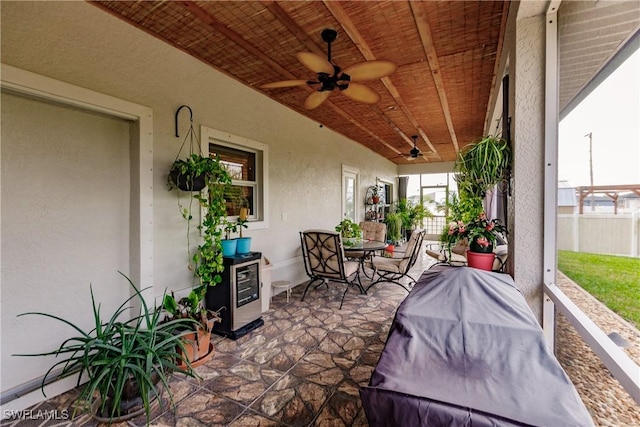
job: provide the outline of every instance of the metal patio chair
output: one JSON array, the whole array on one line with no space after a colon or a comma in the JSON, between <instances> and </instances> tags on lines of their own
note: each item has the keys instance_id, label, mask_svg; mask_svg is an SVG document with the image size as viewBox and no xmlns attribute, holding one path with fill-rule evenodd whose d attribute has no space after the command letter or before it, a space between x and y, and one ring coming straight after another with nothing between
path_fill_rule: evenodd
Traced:
<instances>
[{"instance_id":1,"label":"metal patio chair","mask_svg":"<svg viewBox=\"0 0 640 427\"><path fill-rule=\"evenodd\" d=\"M362 294L366 293L360 281L359 272L360 263L356 261L350 261L345 259L341 236L338 232L327 230L307 230L300 233L301 243L305 269L307 274L311 279L306 287L301 300L303 301L309 288L316 282L316 287L324 284L328 287L328 281L344 283L348 286L343 293L340 308L342 307L346 294L351 286L356 286Z\"/></svg>"},{"instance_id":2,"label":"metal patio chair","mask_svg":"<svg viewBox=\"0 0 640 427\"><path fill-rule=\"evenodd\" d=\"M366 288L366 291L377 284L383 282L389 282L400 286L409 292L409 289L399 281L405 277L410 279L409 287L411 287L417 282L408 273L414 265L416 261L426 233L424 230L415 230L411 235L404 253L400 252L402 256L396 257L374 256L371 260L371 265L374 270L374 278L377 273L380 277Z\"/></svg>"}]
</instances>

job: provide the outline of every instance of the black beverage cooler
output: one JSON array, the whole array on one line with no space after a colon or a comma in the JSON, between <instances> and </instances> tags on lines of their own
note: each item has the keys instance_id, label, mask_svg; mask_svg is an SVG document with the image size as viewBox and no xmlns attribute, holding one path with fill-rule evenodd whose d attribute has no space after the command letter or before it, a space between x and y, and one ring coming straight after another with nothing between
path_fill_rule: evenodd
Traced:
<instances>
[{"instance_id":1,"label":"black beverage cooler","mask_svg":"<svg viewBox=\"0 0 640 427\"><path fill-rule=\"evenodd\" d=\"M224 271L222 275L222 282L214 286L208 287L206 294L206 305L208 309L218 311L221 318L221 322L216 322L213 328L213 333L235 339L264 324L261 316L262 308L261 299L262 295L261 291L260 270L261 252L251 252L247 254L237 254L232 257L224 257Z\"/></svg>"}]
</instances>

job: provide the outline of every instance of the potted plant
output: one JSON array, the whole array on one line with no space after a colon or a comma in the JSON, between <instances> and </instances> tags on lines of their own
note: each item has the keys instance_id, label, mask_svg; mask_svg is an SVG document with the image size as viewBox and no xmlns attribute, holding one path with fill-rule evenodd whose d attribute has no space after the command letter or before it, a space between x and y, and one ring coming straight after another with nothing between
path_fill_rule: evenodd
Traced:
<instances>
[{"instance_id":1,"label":"potted plant","mask_svg":"<svg viewBox=\"0 0 640 427\"><path fill-rule=\"evenodd\" d=\"M234 256L236 254L238 241L234 238L231 238L231 233L236 233L238 230L238 224L235 222L227 221L225 218L224 223L225 238L221 242L222 252L223 256L228 257Z\"/></svg>"},{"instance_id":2,"label":"potted plant","mask_svg":"<svg viewBox=\"0 0 640 427\"><path fill-rule=\"evenodd\" d=\"M237 253L245 254L250 252L251 244L251 237L247 237L243 236L243 229L248 228L247 224L248 220L245 218L238 217L236 224L238 229L239 236L237 240L238 241L237 246Z\"/></svg>"},{"instance_id":3,"label":"potted plant","mask_svg":"<svg viewBox=\"0 0 640 427\"><path fill-rule=\"evenodd\" d=\"M427 210L424 207L421 203L414 204L406 199L399 199L396 204L396 211L400 216L402 223L402 227L408 242L412 232L424 219L433 215Z\"/></svg>"},{"instance_id":4,"label":"potted plant","mask_svg":"<svg viewBox=\"0 0 640 427\"><path fill-rule=\"evenodd\" d=\"M172 291L171 295L165 294L163 301L163 309L169 314L165 318L165 322L172 321L178 319L189 319L193 321L193 324L189 324L182 332L182 339L183 345L179 348L184 350L184 354L185 362L177 364L183 370L197 367L209 360L214 353L211 341L211 334L213 326L220 318L217 312L206 308L204 300L206 293L207 285L202 285L190 291L189 295L178 300Z\"/></svg>"},{"instance_id":5,"label":"potted plant","mask_svg":"<svg viewBox=\"0 0 640 427\"><path fill-rule=\"evenodd\" d=\"M467 223L460 221L450 224L447 234L450 244L464 239L468 242L469 248L467 252L467 262L469 266L486 270L491 271L495 257L493 250L498 237L498 233L506 233L505 227L500 224L498 219L489 220L483 211L478 217Z\"/></svg>"},{"instance_id":6,"label":"potted plant","mask_svg":"<svg viewBox=\"0 0 640 427\"><path fill-rule=\"evenodd\" d=\"M196 200L199 206L204 212L201 224L197 228L201 231L202 241L189 261L189 269L193 272L199 283L186 298L177 301L173 295L164 297L163 304L166 311L175 319L186 318L191 320L192 324L189 332L184 332L187 337L187 343L191 344L195 342L202 344L202 349L195 354L189 356L190 360L201 361L208 355L212 354L209 344L212 321L219 318L207 309L204 301L208 287L216 285L222 281L221 274L224 270L222 233L224 228L228 237L229 233L228 227L235 227L227 221L227 212L225 195L231 183L231 178L221 163L219 157L202 157L200 161L201 169L204 173L206 188L203 192L196 193L191 200ZM182 215L187 221L187 236L189 236L190 223L193 217L190 204L189 209L182 209ZM187 240L188 249L191 245Z\"/></svg>"},{"instance_id":7,"label":"potted plant","mask_svg":"<svg viewBox=\"0 0 640 427\"><path fill-rule=\"evenodd\" d=\"M194 199L198 201L200 206L204 211L202 222L198 227L202 235L202 241L192 258L190 267L201 284L206 284L210 286L214 286L222 281L221 274L224 269L222 250L222 231L227 217L225 194L226 189L231 183L231 179L221 163L218 157L214 158L208 157L205 175L206 191L193 195ZM190 221L192 215L187 215L186 219Z\"/></svg>"},{"instance_id":8,"label":"potted plant","mask_svg":"<svg viewBox=\"0 0 640 427\"><path fill-rule=\"evenodd\" d=\"M169 189L177 188L183 191L201 191L206 185L206 175L210 168L209 158L198 154L192 154L185 159L176 159L173 164L170 170L167 181Z\"/></svg>"},{"instance_id":9,"label":"potted plant","mask_svg":"<svg viewBox=\"0 0 640 427\"><path fill-rule=\"evenodd\" d=\"M385 217L384 221L387 226L387 234L388 242L392 244L398 244L401 238L402 224L402 219L399 213L395 212L389 212Z\"/></svg>"},{"instance_id":10,"label":"potted plant","mask_svg":"<svg viewBox=\"0 0 640 427\"><path fill-rule=\"evenodd\" d=\"M454 176L459 189L474 197L483 198L487 192L498 184L508 181L511 159L511 148L506 140L491 136L487 136L461 149L454 165Z\"/></svg>"},{"instance_id":11,"label":"potted plant","mask_svg":"<svg viewBox=\"0 0 640 427\"><path fill-rule=\"evenodd\" d=\"M376 185L371 187L370 186L371 192L371 199L373 204L378 204L380 201L380 192L382 189L380 186Z\"/></svg>"},{"instance_id":12,"label":"potted plant","mask_svg":"<svg viewBox=\"0 0 640 427\"><path fill-rule=\"evenodd\" d=\"M106 322L102 321L101 305L97 304L91 286L92 316L95 322L94 328L88 331L56 315L38 312L23 313L18 316L35 315L47 317L66 324L77 331L79 335L65 339L57 350L34 354L18 354L13 356L50 356L62 357L46 373L42 382L42 392L48 376L59 366L63 367L61 377L78 373L78 386L86 379L78 399L89 404L93 415L98 421L111 423L126 420L144 413L149 424L151 404L157 399L162 406L162 399L158 399L160 386L166 390L172 407L174 403L169 384L170 374L178 370L178 363L185 360L180 352L181 342L180 330L193 324L191 319L177 319L161 323L160 311L150 309L141 293L125 275L120 273L129 283L134 294L119 306ZM140 312L130 320L121 319L134 301L140 305ZM188 363L184 371L186 375L195 377Z\"/></svg>"},{"instance_id":13,"label":"potted plant","mask_svg":"<svg viewBox=\"0 0 640 427\"><path fill-rule=\"evenodd\" d=\"M343 244L346 248L352 246L361 240L362 231L359 225L348 218L344 218L335 228L335 231L339 232L342 236Z\"/></svg>"}]
</instances>

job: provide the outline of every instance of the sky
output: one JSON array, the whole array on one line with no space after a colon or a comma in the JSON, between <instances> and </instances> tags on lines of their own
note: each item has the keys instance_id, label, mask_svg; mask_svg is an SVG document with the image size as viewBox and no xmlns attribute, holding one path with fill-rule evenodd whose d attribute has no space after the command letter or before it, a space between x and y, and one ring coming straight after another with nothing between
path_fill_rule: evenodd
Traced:
<instances>
[{"instance_id":1,"label":"sky","mask_svg":"<svg viewBox=\"0 0 640 427\"><path fill-rule=\"evenodd\" d=\"M581 103L559 123L558 181L568 181L573 186L590 186L589 139L586 135L592 133L593 179L593 185L615 185L640 184L640 50L634 53Z\"/></svg>"}]
</instances>

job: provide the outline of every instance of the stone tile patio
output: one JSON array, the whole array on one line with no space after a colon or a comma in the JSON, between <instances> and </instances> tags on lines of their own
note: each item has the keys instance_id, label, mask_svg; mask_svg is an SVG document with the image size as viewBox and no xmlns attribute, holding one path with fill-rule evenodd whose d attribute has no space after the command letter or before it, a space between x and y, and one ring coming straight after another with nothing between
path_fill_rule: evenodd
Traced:
<instances>
[{"instance_id":1,"label":"stone tile patio","mask_svg":"<svg viewBox=\"0 0 640 427\"><path fill-rule=\"evenodd\" d=\"M284 293L273 298L270 310L263 315L265 325L235 341L219 337L215 338L216 355L207 363L196 369L200 380L174 375L171 386L174 395L175 411L171 411L165 398L164 410L156 403L151 418L151 426L368 426L358 393L358 386L367 384L383 348L396 308L406 295L406 291L393 284L380 284L370 290L369 295L358 295L354 288L347 294L343 308L339 309L343 284L309 290L304 302L300 302L303 286L295 287L289 304ZM574 383L597 425L640 425L640 412L634 402L610 376L608 372L567 323L560 319L558 330L559 359ZM2 421L5 426L92 426L99 425L85 412L71 421L38 420ZM34 411L71 410L79 391L73 390L35 406ZM429 256L421 255L411 274L416 277L433 262ZM146 425L145 416L141 416L129 422L111 425L118 426ZM596 315L604 316L600 304L596 303L592 309ZM634 338L625 331L625 337L638 344L640 335ZM591 304L589 294L575 296ZM575 292L574 286L563 281L563 286Z\"/></svg>"}]
</instances>

